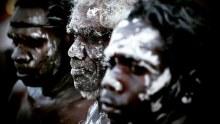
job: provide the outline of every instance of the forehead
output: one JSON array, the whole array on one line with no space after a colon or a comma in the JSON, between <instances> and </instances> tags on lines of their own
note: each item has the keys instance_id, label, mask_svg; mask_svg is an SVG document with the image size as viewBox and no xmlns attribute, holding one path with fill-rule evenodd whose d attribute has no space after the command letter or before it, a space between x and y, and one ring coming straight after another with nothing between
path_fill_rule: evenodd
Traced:
<instances>
[{"instance_id":1,"label":"forehead","mask_svg":"<svg viewBox=\"0 0 220 124\"><path fill-rule=\"evenodd\" d=\"M101 25L100 20L100 15L101 9L97 7L98 6L94 4L92 5L84 6L80 4L76 4L72 11L71 15L71 19L67 27L67 32L71 33L76 32L78 32L80 30L88 30L88 28L90 29L94 28L93 29L99 30L99 28L105 28Z\"/></svg>"},{"instance_id":2,"label":"forehead","mask_svg":"<svg viewBox=\"0 0 220 124\"><path fill-rule=\"evenodd\" d=\"M114 56L116 53L120 54L139 60L144 60L149 61L149 57L153 57L154 56L157 49L162 47L161 37L160 36L159 31L154 28L149 24L140 19L134 19L130 21L126 20L125 20L119 23L119 25L114 29L109 45L106 49L104 54L108 57L106 58ZM157 64L156 61L157 57L153 60L155 60L155 64Z\"/></svg>"},{"instance_id":3,"label":"forehead","mask_svg":"<svg viewBox=\"0 0 220 124\"><path fill-rule=\"evenodd\" d=\"M110 45L113 44L119 44L124 47L129 47L130 45L128 44L134 44L137 48L135 49L147 48L145 49L150 49L155 47L161 44L160 41L160 36L159 31L154 28L149 24L145 23L143 20L139 19L134 19L130 21L126 20L125 20L119 23L119 24L114 30L111 38Z\"/></svg>"},{"instance_id":4,"label":"forehead","mask_svg":"<svg viewBox=\"0 0 220 124\"><path fill-rule=\"evenodd\" d=\"M15 26L22 26L22 24L29 24L30 26L33 25L45 25L47 22L47 17L46 19L47 13L43 8L25 8L17 7L12 17L11 18L11 24Z\"/></svg>"}]
</instances>

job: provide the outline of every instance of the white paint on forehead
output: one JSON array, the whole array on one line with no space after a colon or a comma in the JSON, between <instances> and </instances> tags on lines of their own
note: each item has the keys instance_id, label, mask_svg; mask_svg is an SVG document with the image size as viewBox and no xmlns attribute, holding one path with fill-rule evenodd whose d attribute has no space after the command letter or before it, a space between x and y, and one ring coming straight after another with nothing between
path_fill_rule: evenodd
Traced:
<instances>
[{"instance_id":1,"label":"white paint on forehead","mask_svg":"<svg viewBox=\"0 0 220 124\"><path fill-rule=\"evenodd\" d=\"M113 33L111 40L108 46L105 50L104 53L107 59L108 59L114 55L116 53L122 54L126 56L127 57L131 57L135 59L140 60L147 61L154 65L158 65L159 63L159 58L157 55L153 55L153 53L146 48L150 43L148 42L150 42L158 37L159 34L158 31L154 30L151 28L144 28L140 33L126 37L123 38L123 34L121 33L116 33L118 32ZM117 39L121 38L120 39L122 40L115 40ZM115 37L116 35L116 39Z\"/></svg>"},{"instance_id":2,"label":"white paint on forehead","mask_svg":"<svg viewBox=\"0 0 220 124\"><path fill-rule=\"evenodd\" d=\"M135 17L132 21L132 23L135 23L140 22L140 19L136 18Z\"/></svg>"},{"instance_id":3,"label":"white paint on forehead","mask_svg":"<svg viewBox=\"0 0 220 124\"><path fill-rule=\"evenodd\" d=\"M167 67L162 74L156 79L158 80L154 80L156 81L151 82L151 86L147 89L147 93L148 95L152 95L156 93L161 90L164 86L169 84L171 80L171 74L169 69ZM145 83L147 83L146 81Z\"/></svg>"},{"instance_id":4,"label":"white paint on forehead","mask_svg":"<svg viewBox=\"0 0 220 124\"><path fill-rule=\"evenodd\" d=\"M124 20L120 22L117 27L120 28L127 26L129 23L129 21L125 20Z\"/></svg>"},{"instance_id":5,"label":"white paint on forehead","mask_svg":"<svg viewBox=\"0 0 220 124\"><path fill-rule=\"evenodd\" d=\"M111 86L117 91L120 92L118 91L122 91L122 87L121 83L116 80L113 79L115 78L111 78L115 76L111 75L110 71L108 68L107 70L104 77L102 82L101 83L102 85L107 84Z\"/></svg>"},{"instance_id":6,"label":"white paint on forehead","mask_svg":"<svg viewBox=\"0 0 220 124\"><path fill-rule=\"evenodd\" d=\"M96 8L91 8L93 9L88 8L90 9L87 11L87 18L93 18L97 16L98 16L98 11L100 11L100 9Z\"/></svg>"}]
</instances>

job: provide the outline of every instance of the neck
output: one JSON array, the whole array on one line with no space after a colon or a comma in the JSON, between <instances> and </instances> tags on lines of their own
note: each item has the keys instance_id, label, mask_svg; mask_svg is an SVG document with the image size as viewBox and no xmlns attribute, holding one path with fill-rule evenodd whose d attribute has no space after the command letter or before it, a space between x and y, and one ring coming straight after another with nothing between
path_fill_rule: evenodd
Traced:
<instances>
[{"instance_id":1,"label":"neck","mask_svg":"<svg viewBox=\"0 0 220 124\"><path fill-rule=\"evenodd\" d=\"M66 90L64 89L74 88L74 86L72 78L70 74L68 73L62 74L61 76L61 73L59 73L55 75L53 79L46 83L43 84L47 84L42 87L43 91L43 94L46 96L55 96L60 93L60 92Z\"/></svg>"}]
</instances>

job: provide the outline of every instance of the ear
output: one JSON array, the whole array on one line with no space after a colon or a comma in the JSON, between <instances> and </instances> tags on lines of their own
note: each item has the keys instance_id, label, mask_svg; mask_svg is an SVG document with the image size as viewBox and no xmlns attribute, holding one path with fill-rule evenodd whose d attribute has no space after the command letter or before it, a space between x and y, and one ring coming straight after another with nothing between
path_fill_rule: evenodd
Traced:
<instances>
[{"instance_id":1,"label":"ear","mask_svg":"<svg viewBox=\"0 0 220 124\"><path fill-rule=\"evenodd\" d=\"M66 33L64 37L66 42L69 44L70 42L71 44L70 35Z\"/></svg>"}]
</instances>

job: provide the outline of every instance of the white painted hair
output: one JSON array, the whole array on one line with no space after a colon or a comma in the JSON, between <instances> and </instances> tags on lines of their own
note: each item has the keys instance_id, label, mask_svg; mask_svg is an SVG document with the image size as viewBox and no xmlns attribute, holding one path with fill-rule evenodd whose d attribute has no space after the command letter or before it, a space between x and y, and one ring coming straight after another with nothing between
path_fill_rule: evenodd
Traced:
<instances>
[{"instance_id":1,"label":"white painted hair","mask_svg":"<svg viewBox=\"0 0 220 124\"><path fill-rule=\"evenodd\" d=\"M120 21L128 16L128 15L133 8L133 4L138 0L74 0L74 6L71 13L69 23L67 26L67 32L70 32L73 28L74 30L74 24L82 24L81 22L82 18L84 21L85 19L89 20L88 11L93 7L95 7L95 10L92 11L99 11L99 15L98 16L96 15L94 20L99 21L99 22L103 27L113 29L119 22ZM87 12L87 16L85 15L80 15L82 11L81 7L85 7L87 9L85 9L83 14L86 14ZM81 12L79 11L81 8ZM95 22L94 23L95 25Z\"/></svg>"}]
</instances>

